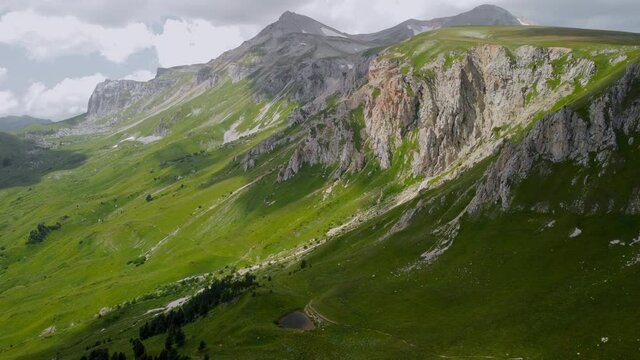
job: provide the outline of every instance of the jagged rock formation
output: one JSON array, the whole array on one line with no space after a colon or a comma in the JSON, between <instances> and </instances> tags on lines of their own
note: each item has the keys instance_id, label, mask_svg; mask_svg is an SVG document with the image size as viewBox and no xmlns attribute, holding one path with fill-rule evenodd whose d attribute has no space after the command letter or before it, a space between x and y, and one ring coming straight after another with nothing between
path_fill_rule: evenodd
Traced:
<instances>
[{"instance_id":1,"label":"jagged rock formation","mask_svg":"<svg viewBox=\"0 0 640 360\"><path fill-rule=\"evenodd\" d=\"M364 109L365 140L383 169L390 167L392 155L403 142L408 141L415 143L411 158L411 171L417 175L434 176L463 161L475 161L495 151L501 142L504 134L524 127L536 114L553 106L556 102L572 93L578 84L586 85L595 72L594 61L576 57L568 49L525 46L518 48L513 55L504 47L493 45L483 45L459 54L441 55L421 69L413 69L401 60L384 58L373 61L369 68L368 85L352 96L352 102L361 101ZM318 147L306 147L305 151L297 152L292 161L298 168L300 163L316 163L319 155L312 152ZM554 71L554 64L560 61L564 64L560 72ZM345 159L334 155L333 162Z\"/></svg>"},{"instance_id":2,"label":"jagged rock formation","mask_svg":"<svg viewBox=\"0 0 640 360\"><path fill-rule=\"evenodd\" d=\"M570 161L585 166L592 155L602 169L606 168L609 156L617 149L617 142L621 133L627 136L640 132L640 103L636 88L640 77L640 64L634 64L629 67L623 77L606 93L590 104L587 119L567 107L546 116L534 126L521 143L506 145L499 158L487 171L483 182L479 185L477 193L468 210L472 213L478 212L484 205L498 203L504 210L510 206L513 196L513 189L520 181L528 176L538 161L545 160L555 163ZM632 196L627 209L628 213L638 214L640 209L637 205L637 197Z\"/></svg>"},{"instance_id":3,"label":"jagged rock formation","mask_svg":"<svg viewBox=\"0 0 640 360\"><path fill-rule=\"evenodd\" d=\"M226 53L212 62L225 69L234 82L249 78L257 97L274 98L286 92L291 100L318 110L326 98L335 94L345 94L360 85L366 74L367 64L371 58L362 52L376 45L351 38L310 18L292 13L286 13L275 23L270 25L255 37L233 50Z\"/></svg>"},{"instance_id":4,"label":"jagged rock formation","mask_svg":"<svg viewBox=\"0 0 640 360\"><path fill-rule=\"evenodd\" d=\"M338 177L347 171L359 171L364 165L364 156L361 151L357 149L353 130L347 122L343 121L348 112L346 105L342 104L333 112L321 114L320 120L307 124L301 143L294 152L287 165L279 174L278 181L286 181L298 173L304 164L311 165L321 164L326 165L337 164L338 168L333 177Z\"/></svg>"},{"instance_id":5,"label":"jagged rock formation","mask_svg":"<svg viewBox=\"0 0 640 360\"><path fill-rule=\"evenodd\" d=\"M107 80L97 85L95 90L90 98L88 105L88 120L96 120L118 112L142 100L152 100L154 95L170 87L174 84L174 80L164 79L155 79L148 82L142 82L130 80Z\"/></svg>"},{"instance_id":6,"label":"jagged rock formation","mask_svg":"<svg viewBox=\"0 0 640 360\"><path fill-rule=\"evenodd\" d=\"M369 84L377 89L379 96L370 96L365 103L365 122L372 149L383 168L389 167L392 153L403 140L411 138L417 140L417 147L412 160L413 173L432 176L446 169L462 157L469 155L481 146L493 146L498 143L500 133L526 124L538 112L548 108L575 90L574 79L585 85L595 71L595 64L590 60L575 58L568 49L523 47L518 48L512 56L506 48L494 45L485 45L471 49L463 54L441 55L422 69L416 69L406 74L401 71L402 63L394 60L380 60L371 65ZM560 75L554 74L552 62L562 58L566 61ZM549 83L560 76L559 85L553 88ZM458 58L449 63L447 56Z\"/></svg>"},{"instance_id":7,"label":"jagged rock formation","mask_svg":"<svg viewBox=\"0 0 640 360\"><path fill-rule=\"evenodd\" d=\"M310 112L317 112L327 98L335 94L345 94L359 87L366 74L371 57L364 52L369 49L398 42L425 30L461 24L492 25L506 25L517 24L517 19L503 9L492 6L481 6L468 12L457 16L426 21L410 20L393 28L375 34L349 35L308 17L290 12L285 12L278 21L266 27L255 37L207 64L177 67L168 69L160 68L155 79L148 82L139 82L128 80L106 81L97 86L89 101L87 119L91 122L119 112L136 104L142 111L153 101L153 97L175 85L178 80L174 74L191 71L193 78L192 87L205 83L207 88L214 87L223 75L228 75L234 83L250 77L257 97L273 98L287 91L292 100L307 105ZM182 93L188 91L187 87L179 89Z\"/></svg>"}]
</instances>

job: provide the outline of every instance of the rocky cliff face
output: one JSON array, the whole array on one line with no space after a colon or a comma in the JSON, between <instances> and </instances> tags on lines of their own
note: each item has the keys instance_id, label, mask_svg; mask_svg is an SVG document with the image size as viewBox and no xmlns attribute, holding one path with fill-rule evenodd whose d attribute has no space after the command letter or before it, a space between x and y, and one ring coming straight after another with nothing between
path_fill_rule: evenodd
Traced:
<instances>
[{"instance_id":1,"label":"rocky cliff face","mask_svg":"<svg viewBox=\"0 0 640 360\"><path fill-rule=\"evenodd\" d=\"M538 112L543 111L574 91L577 83L586 85L595 71L595 64L590 60L575 58L569 49L551 48L520 47L512 55L504 46L484 45L460 54L441 55L422 69L411 69L396 60L384 60L373 62L369 74L369 84L376 89L365 102L365 123L372 150L384 169L390 166L392 152L405 140L414 140L418 143L412 161L412 172L432 176L446 169L463 157L468 156L479 148L496 146L503 134L527 124ZM554 62L563 62L560 71L554 70Z\"/></svg>"},{"instance_id":2,"label":"rocky cliff face","mask_svg":"<svg viewBox=\"0 0 640 360\"><path fill-rule=\"evenodd\" d=\"M107 80L97 85L95 90L90 98L88 106L88 120L96 120L115 113L145 99L150 101L154 95L172 86L174 81L166 79L159 79L146 82L141 82L129 80Z\"/></svg>"},{"instance_id":3,"label":"rocky cliff face","mask_svg":"<svg viewBox=\"0 0 640 360\"><path fill-rule=\"evenodd\" d=\"M347 102L362 105L364 110L364 139L382 168L390 168L392 155L403 142L411 142L414 148L410 153L410 170L414 175L434 176L464 162L479 160L495 151L505 136L523 128L540 112L546 111L560 100L574 92L577 86L587 85L596 69L593 61L574 56L569 49L525 46L519 48L513 53L501 46L485 45L460 53L442 54L422 68L417 69L400 60L382 57L369 65L366 86L350 96ZM317 155L309 147L297 154L294 163L316 163ZM334 156L333 162L344 161L340 156Z\"/></svg>"},{"instance_id":4,"label":"rocky cliff face","mask_svg":"<svg viewBox=\"0 0 640 360\"><path fill-rule=\"evenodd\" d=\"M534 126L521 143L506 145L499 158L487 171L484 179L478 188L477 193L469 208L470 213L475 213L488 204L497 204L505 210L509 207L513 198L513 190L516 185L530 174L536 163L543 160L555 163L569 161L586 166L592 157L601 169L606 169L611 154L617 149L620 141L640 132L640 99L637 89L640 78L640 65L636 64L629 67L623 77L605 94L591 103L587 119L567 107L546 116ZM639 214L638 196L632 196L625 208L628 213ZM640 187L632 193L638 195ZM633 144L633 136L627 141Z\"/></svg>"},{"instance_id":5,"label":"rocky cliff face","mask_svg":"<svg viewBox=\"0 0 640 360\"><path fill-rule=\"evenodd\" d=\"M147 82L142 82L130 80L107 80L97 85L89 100L87 116L87 120L94 121L119 112L134 105L141 111L146 109L156 100L156 96L170 89L180 82L182 77L189 80L182 82L183 86L172 91L168 96L176 97L195 87L210 88L216 86L220 79L220 74L212 67L208 65L193 65L170 68L159 68L155 78Z\"/></svg>"},{"instance_id":6,"label":"rocky cliff face","mask_svg":"<svg viewBox=\"0 0 640 360\"><path fill-rule=\"evenodd\" d=\"M302 140L295 150L287 165L279 174L278 181L286 181L299 172L303 165L314 165L318 164L329 165L336 164L338 168L334 176L338 177L347 171L359 171L364 165L364 156L357 146L355 139L355 134L351 126L345 121L348 111L347 106L343 104L333 111L321 114L319 119L306 124Z\"/></svg>"}]
</instances>

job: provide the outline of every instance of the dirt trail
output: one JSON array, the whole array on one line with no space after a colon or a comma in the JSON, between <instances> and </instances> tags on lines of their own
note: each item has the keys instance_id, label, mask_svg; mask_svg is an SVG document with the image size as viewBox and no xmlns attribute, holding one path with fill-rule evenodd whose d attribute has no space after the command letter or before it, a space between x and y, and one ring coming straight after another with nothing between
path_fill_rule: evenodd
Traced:
<instances>
[{"instance_id":1,"label":"dirt trail","mask_svg":"<svg viewBox=\"0 0 640 360\"><path fill-rule=\"evenodd\" d=\"M322 323L324 322L332 324L336 324L338 323L332 320L331 320L323 315L313 307L312 303L313 299L305 306L304 310L305 314L312 319L317 323Z\"/></svg>"}]
</instances>

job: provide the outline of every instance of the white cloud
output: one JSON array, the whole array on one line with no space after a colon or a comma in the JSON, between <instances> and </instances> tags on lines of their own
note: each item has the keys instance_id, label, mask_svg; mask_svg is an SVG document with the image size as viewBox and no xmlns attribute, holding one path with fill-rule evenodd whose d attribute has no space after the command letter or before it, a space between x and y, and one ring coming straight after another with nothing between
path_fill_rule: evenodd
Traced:
<instances>
[{"instance_id":1,"label":"white cloud","mask_svg":"<svg viewBox=\"0 0 640 360\"><path fill-rule=\"evenodd\" d=\"M74 17L68 16L59 17L39 15L31 11L9 12L0 18L0 43L23 47L34 60L45 60L55 57L67 55L88 54L97 52L107 59L114 62L124 62L130 54L152 46L154 35L143 23L131 23L121 28L108 28L83 22Z\"/></svg>"},{"instance_id":2,"label":"white cloud","mask_svg":"<svg viewBox=\"0 0 640 360\"><path fill-rule=\"evenodd\" d=\"M5 79L6 81L8 70L6 68L2 67L0 67L0 83L4 82Z\"/></svg>"},{"instance_id":3,"label":"white cloud","mask_svg":"<svg viewBox=\"0 0 640 360\"><path fill-rule=\"evenodd\" d=\"M148 81L154 78L155 74L154 73L147 70L140 70L135 72L124 77L123 79L125 80L144 81L142 82Z\"/></svg>"},{"instance_id":4,"label":"white cloud","mask_svg":"<svg viewBox=\"0 0 640 360\"><path fill-rule=\"evenodd\" d=\"M241 44L246 39L247 27L235 26L215 26L204 20L180 20L168 19L164 24L162 33L156 36L154 43L161 66L166 67L207 62L225 51Z\"/></svg>"},{"instance_id":5,"label":"white cloud","mask_svg":"<svg viewBox=\"0 0 640 360\"><path fill-rule=\"evenodd\" d=\"M96 85L106 79L101 73L78 78L67 78L50 88L47 88L44 84L37 82L31 85L22 99L21 107L24 113L32 116L60 120L82 113L86 111L89 98L95 88Z\"/></svg>"},{"instance_id":6,"label":"white cloud","mask_svg":"<svg viewBox=\"0 0 640 360\"><path fill-rule=\"evenodd\" d=\"M3 116L12 114L16 111L19 106L19 102L12 92L8 91L0 91L0 116Z\"/></svg>"},{"instance_id":7,"label":"white cloud","mask_svg":"<svg viewBox=\"0 0 640 360\"><path fill-rule=\"evenodd\" d=\"M30 10L7 13L0 18L0 43L21 47L25 49L30 58L40 61L48 60L62 56L98 53L105 58L113 62L120 63L126 61L129 56L139 51L155 47L161 66L166 67L206 62L214 58L224 51L239 45L243 41L256 32L257 28L253 26L215 26L206 20L196 19L168 19L164 22L161 33L155 35L144 23L131 23L121 27L106 27L84 22L73 16L44 16Z\"/></svg>"}]
</instances>

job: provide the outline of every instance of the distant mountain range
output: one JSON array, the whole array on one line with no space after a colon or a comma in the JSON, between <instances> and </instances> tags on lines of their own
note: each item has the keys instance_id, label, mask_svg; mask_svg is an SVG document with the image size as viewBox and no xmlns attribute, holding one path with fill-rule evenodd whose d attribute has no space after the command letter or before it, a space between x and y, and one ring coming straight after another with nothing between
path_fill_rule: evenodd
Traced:
<instances>
[{"instance_id":1,"label":"distant mountain range","mask_svg":"<svg viewBox=\"0 0 640 360\"><path fill-rule=\"evenodd\" d=\"M0 117L0 132L13 132L20 129L31 125L42 124L49 124L53 121L44 119L37 118L24 115L26 116L12 116Z\"/></svg>"}]
</instances>

